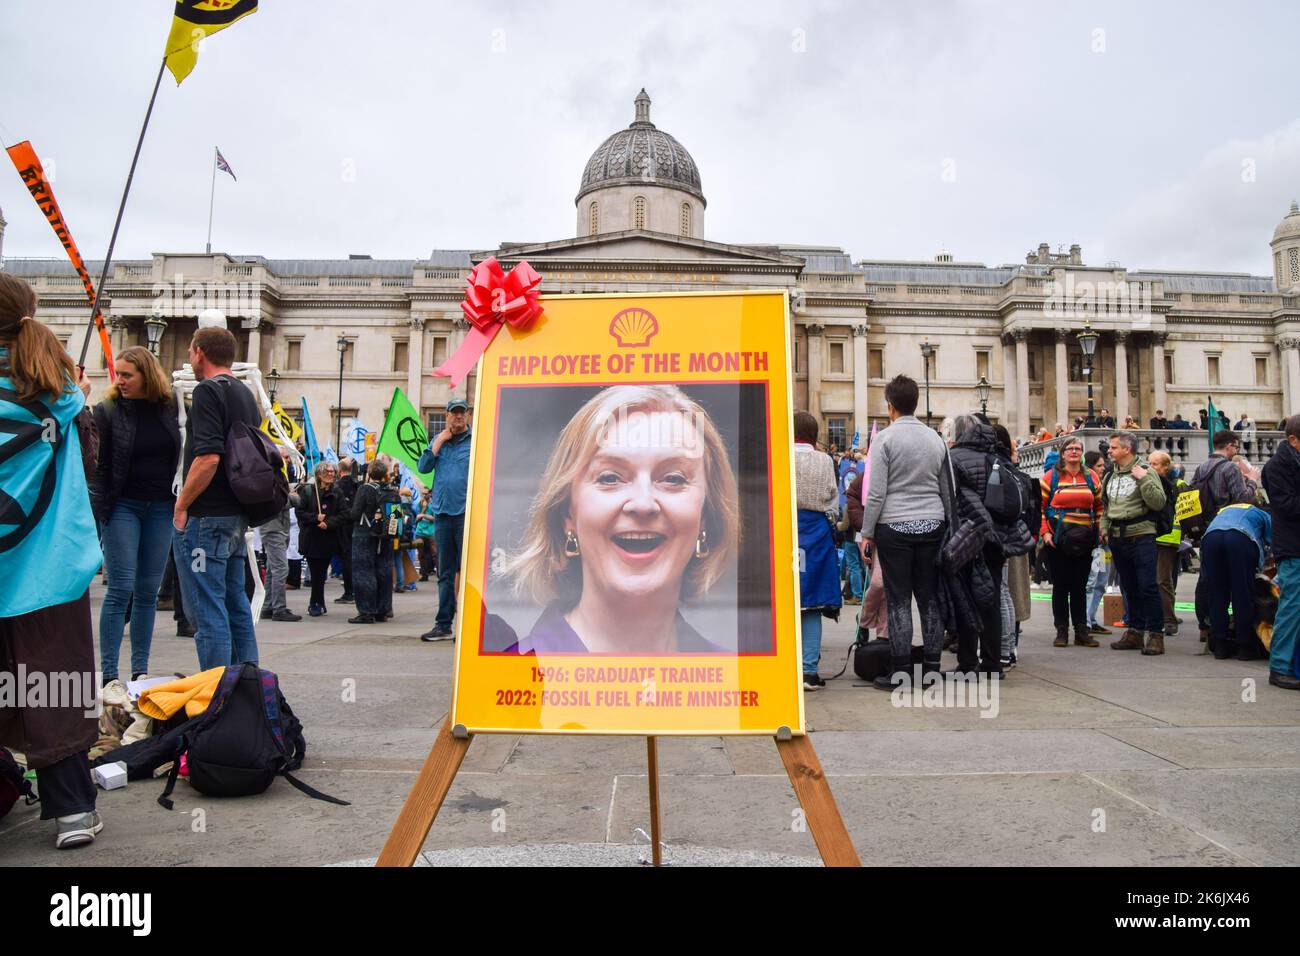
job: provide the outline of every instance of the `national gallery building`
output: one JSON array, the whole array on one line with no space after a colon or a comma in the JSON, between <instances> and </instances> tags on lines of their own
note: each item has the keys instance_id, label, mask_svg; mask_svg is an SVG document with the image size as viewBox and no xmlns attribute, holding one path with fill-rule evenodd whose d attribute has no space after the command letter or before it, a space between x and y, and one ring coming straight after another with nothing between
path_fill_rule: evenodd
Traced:
<instances>
[{"instance_id":1,"label":"national gallery building","mask_svg":"<svg viewBox=\"0 0 1300 956\"><path fill-rule=\"evenodd\" d=\"M939 252L933 261L861 261L839 248L773 243L736 245L705 238L706 197L699 168L682 144L651 122L649 96L637 95L633 121L598 145L585 165L575 196L575 236L484 250L435 250L425 258L301 260L183 251L116 263L104 294L115 350L148 341L149 323L165 322L158 351L165 369L180 367L200 309L220 307L240 342L240 358L279 373L278 393L288 412L297 417L299 395L308 399L320 442L332 442L337 418L359 416L370 429L379 428L395 386L401 386L436 431L453 390L430 372L460 345L467 328L459 307L471 266L493 255L508 269L524 258L544 277L541 294L687 291L777 288L789 291L796 403L821 420L827 440L845 447L856 430L885 415L884 384L898 372L916 377L935 419L978 407L977 382L989 384L988 413L1018 436L1086 414L1088 376L1078 334L1088 324L1098 335L1090 371L1096 406L1146 422L1159 409L1195 420L1208 392L1233 420L1246 411L1264 429L1300 407L1300 210L1294 202L1271 234L1272 275L1162 271L1087 264L1079 245L1060 252L1042 243L1020 263L990 266ZM77 355L90 314L81 284L67 260L8 258L2 268L31 282L41 297L40 315ZM96 339L87 362L98 396L107 380ZM458 392L473 400L474 376Z\"/></svg>"}]
</instances>

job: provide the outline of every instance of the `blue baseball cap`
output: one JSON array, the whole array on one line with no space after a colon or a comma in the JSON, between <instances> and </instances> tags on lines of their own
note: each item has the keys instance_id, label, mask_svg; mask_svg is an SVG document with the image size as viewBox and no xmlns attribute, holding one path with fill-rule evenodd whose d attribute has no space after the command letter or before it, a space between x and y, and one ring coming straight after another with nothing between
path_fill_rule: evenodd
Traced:
<instances>
[{"instance_id":1,"label":"blue baseball cap","mask_svg":"<svg viewBox=\"0 0 1300 956\"><path fill-rule=\"evenodd\" d=\"M468 404L463 398L453 398L447 403L446 410L449 413L460 411L468 411Z\"/></svg>"}]
</instances>

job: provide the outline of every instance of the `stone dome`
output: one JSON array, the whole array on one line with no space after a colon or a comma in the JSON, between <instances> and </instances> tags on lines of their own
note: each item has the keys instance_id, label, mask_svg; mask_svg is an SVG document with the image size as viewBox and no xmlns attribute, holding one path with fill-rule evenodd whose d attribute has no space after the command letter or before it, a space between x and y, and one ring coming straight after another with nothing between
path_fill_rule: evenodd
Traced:
<instances>
[{"instance_id":1,"label":"stone dome","mask_svg":"<svg viewBox=\"0 0 1300 956\"><path fill-rule=\"evenodd\" d=\"M1300 237L1300 204L1293 200L1288 214L1278 225L1275 230L1273 241L1285 238Z\"/></svg>"},{"instance_id":2,"label":"stone dome","mask_svg":"<svg viewBox=\"0 0 1300 956\"><path fill-rule=\"evenodd\" d=\"M650 98L643 88L635 99L635 119L628 127L609 136L593 153L585 167L576 201L591 192L609 186L643 184L656 185L679 190L705 202L697 166L689 152L672 136L655 127L649 118Z\"/></svg>"}]
</instances>

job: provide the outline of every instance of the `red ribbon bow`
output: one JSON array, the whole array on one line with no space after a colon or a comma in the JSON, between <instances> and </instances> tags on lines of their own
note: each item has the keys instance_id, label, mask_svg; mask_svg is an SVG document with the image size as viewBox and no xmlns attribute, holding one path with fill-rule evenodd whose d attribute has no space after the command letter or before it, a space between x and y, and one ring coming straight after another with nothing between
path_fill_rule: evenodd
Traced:
<instances>
[{"instance_id":1,"label":"red ribbon bow","mask_svg":"<svg viewBox=\"0 0 1300 956\"><path fill-rule=\"evenodd\" d=\"M525 261L521 261L510 273L506 274L495 257L490 257L474 267L468 279L468 287L461 308L472 326L463 343L447 361L433 371L433 375L450 377L452 389L458 386L475 366L502 327L508 323L517 333L531 331L543 313L538 290L542 277Z\"/></svg>"}]
</instances>

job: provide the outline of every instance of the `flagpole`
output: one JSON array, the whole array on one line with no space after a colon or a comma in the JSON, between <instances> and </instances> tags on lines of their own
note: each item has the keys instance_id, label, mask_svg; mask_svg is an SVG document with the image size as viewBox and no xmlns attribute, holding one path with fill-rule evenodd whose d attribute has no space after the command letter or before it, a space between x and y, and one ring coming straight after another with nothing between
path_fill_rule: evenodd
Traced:
<instances>
[{"instance_id":1,"label":"flagpole","mask_svg":"<svg viewBox=\"0 0 1300 956\"><path fill-rule=\"evenodd\" d=\"M140 132L107 250L99 282L95 292L95 299L89 324L82 346L78 367L84 371L86 357L91 336L101 313L101 301L112 260L113 252L139 156L166 65L165 56L160 65L144 120Z\"/></svg>"},{"instance_id":2,"label":"flagpole","mask_svg":"<svg viewBox=\"0 0 1300 956\"><path fill-rule=\"evenodd\" d=\"M217 147L214 146L214 157L212 167L212 182L210 196L209 222L206 247L206 254L211 254L211 238L213 215L213 207L215 192L215 174L217 166Z\"/></svg>"}]
</instances>

